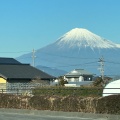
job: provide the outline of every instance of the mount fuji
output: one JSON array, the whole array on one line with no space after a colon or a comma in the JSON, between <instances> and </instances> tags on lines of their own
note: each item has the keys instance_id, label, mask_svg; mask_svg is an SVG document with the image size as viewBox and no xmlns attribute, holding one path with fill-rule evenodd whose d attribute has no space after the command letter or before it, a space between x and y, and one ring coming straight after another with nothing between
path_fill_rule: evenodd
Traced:
<instances>
[{"instance_id":1,"label":"mount fuji","mask_svg":"<svg viewBox=\"0 0 120 120\"><path fill-rule=\"evenodd\" d=\"M64 70L69 72L70 70L77 69L85 69L95 74L100 75L100 70L98 69L102 67L104 70L104 74L107 75L111 76L120 75L120 61L119 63L120 57L120 44L113 43L113 42L103 38L93 33L86 29L80 28L76 28L69 31L59 38L58 39L58 40L53 43L46 46L37 50L36 50L35 54L36 58L35 59L35 63L36 67L44 66L56 69L59 69ZM23 63L32 63L32 57L31 59L32 53L27 53L29 54L24 54L16 59ZM100 62L102 56L102 66L100 67Z\"/></svg>"},{"instance_id":2,"label":"mount fuji","mask_svg":"<svg viewBox=\"0 0 120 120\"><path fill-rule=\"evenodd\" d=\"M85 29L76 28L72 30L67 33L60 38L59 39L56 43L58 46L65 47L67 46L69 48L75 48L75 47L79 48L83 47L81 48L85 47L83 48L90 47L92 49L96 48L100 49L105 48L120 48L120 45L112 43L111 41L105 40L106 39L99 37L101 36L96 35L93 33Z\"/></svg>"}]
</instances>

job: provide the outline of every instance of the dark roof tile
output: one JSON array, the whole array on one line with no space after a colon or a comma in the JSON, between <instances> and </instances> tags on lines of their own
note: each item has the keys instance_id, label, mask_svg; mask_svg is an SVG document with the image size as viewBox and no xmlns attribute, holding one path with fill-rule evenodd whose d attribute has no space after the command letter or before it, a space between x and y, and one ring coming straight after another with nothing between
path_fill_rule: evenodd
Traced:
<instances>
[{"instance_id":1,"label":"dark roof tile","mask_svg":"<svg viewBox=\"0 0 120 120\"><path fill-rule=\"evenodd\" d=\"M0 57L0 64L23 64L13 58L8 58Z\"/></svg>"},{"instance_id":2,"label":"dark roof tile","mask_svg":"<svg viewBox=\"0 0 120 120\"><path fill-rule=\"evenodd\" d=\"M11 64L6 65L0 64L0 74L1 76L6 78L7 79L15 78L22 79L32 79L38 77L42 79L50 79L54 78L54 77L40 70L38 70L38 69L31 66L27 64L23 64L15 65L16 64L12 65L14 64L9 65Z\"/></svg>"}]
</instances>

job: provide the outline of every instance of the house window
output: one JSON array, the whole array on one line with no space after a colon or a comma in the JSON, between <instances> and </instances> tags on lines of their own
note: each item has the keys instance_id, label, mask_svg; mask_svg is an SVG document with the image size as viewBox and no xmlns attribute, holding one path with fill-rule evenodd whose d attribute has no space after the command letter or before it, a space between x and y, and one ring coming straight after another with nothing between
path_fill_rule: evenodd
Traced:
<instances>
[{"instance_id":1,"label":"house window","mask_svg":"<svg viewBox=\"0 0 120 120\"><path fill-rule=\"evenodd\" d=\"M84 77L84 81L92 81L92 78L90 77Z\"/></svg>"}]
</instances>

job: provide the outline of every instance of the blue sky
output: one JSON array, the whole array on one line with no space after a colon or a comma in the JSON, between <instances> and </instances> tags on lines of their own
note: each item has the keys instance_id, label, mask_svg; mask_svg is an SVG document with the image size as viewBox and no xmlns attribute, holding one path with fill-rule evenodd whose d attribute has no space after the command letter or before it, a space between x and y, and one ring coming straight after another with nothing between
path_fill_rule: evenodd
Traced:
<instances>
[{"instance_id":1,"label":"blue sky","mask_svg":"<svg viewBox=\"0 0 120 120\"><path fill-rule=\"evenodd\" d=\"M77 27L78 28L85 28L98 35L112 41L116 43L120 43L120 0L0 0L0 40L1 44L0 49L0 57L17 57L23 54L25 54L32 51L33 47L36 50L54 42L62 35L72 29Z\"/></svg>"}]
</instances>

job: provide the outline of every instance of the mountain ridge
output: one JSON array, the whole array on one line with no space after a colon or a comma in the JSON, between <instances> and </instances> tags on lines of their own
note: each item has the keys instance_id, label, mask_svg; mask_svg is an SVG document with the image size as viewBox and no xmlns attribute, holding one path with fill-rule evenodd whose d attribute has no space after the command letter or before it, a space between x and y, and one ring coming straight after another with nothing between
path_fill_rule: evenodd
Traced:
<instances>
[{"instance_id":1,"label":"mountain ridge","mask_svg":"<svg viewBox=\"0 0 120 120\"><path fill-rule=\"evenodd\" d=\"M35 56L36 56L35 60L35 64L36 66L40 65L48 67L55 68L63 70L68 71L78 68L82 68L90 71L96 74L100 74L100 72L98 70L99 65L98 62L102 55L104 58L106 63L105 64L105 74L120 74L119 71L120 71L119 64L112 64L111 60L112 61L119 63L120 55L120 45L108 40L104 39L101 37L85 29L83 30L87 33L82 33L83 38L87 38L87 40L83 39L79 39L80 33L81 33L81 29L75 28L66 33L62 36L58 38L55 42L37 50L36 51ZM32 58L31 57L32 53L28 53L28 54L18 57L18 61L25 63L27 62L31 63L32 62ZM67 34L69 36L69 35L73 37L68 37L68 39L65 39ZM89 34L89 35L85 37L85 36L88 32ZM84 45L82 45L81 41L84 42ZM75 37L77 33L77 37L74 38L74 35ZM87 44L88 40L89 42L91 43ZM94 35L94 40L90 38L93 38ZM95 40L98 40L96 43ZM92 41L94 41L94 42L90 42ZM96 44L94 44L95 41ZM111 61L110 62L106 62L109 61Z\"/></svg>"},{"instance_id":2,"label":"mountain ridge","mask_svg":"<svg viewBox=\"0 0 120 120\"><path fill-rule=\"evenodd\" d=\"M88 46L92 48L92 49L95 48L113 48L115 47L120 48L120 46L114 43L99 36L91 32L86 29L80 28L77 28L73 29L68 32L61 37L56 41L57 45L60 46L58 45L62 46L63 43L64 45L67 44L70 46L68 47L75 47L73 46L78 47L86 47Z\"/></svg>"}]
</instances>

